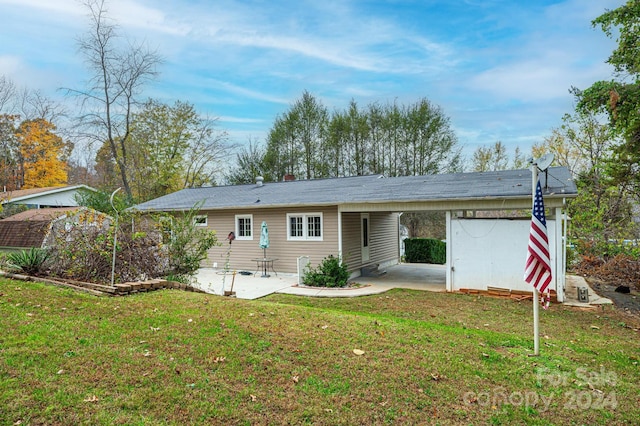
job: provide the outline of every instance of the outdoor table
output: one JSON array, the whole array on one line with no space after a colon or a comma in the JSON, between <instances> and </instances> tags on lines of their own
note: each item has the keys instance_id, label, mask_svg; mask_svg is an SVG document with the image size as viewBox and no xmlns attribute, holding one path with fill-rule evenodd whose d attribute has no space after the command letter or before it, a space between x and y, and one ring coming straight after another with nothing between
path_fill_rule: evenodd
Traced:
<instances>
[{"instance_id":1,"label":"outdoor table","mask_svg":"<svg viewBox=\"0 0 640 426\"><path fill-rule=\"evenodd\" d=\"M275 258L269 258L263 257L265 258L256 258L251 260L256 262L257 268L254 273L254 277L258 271L262 270L262 274L261 277L271 277L268 273L269 268L277 277L277 273L274 268L274 262L279 259Z\"/></svg>"}]
</instances>

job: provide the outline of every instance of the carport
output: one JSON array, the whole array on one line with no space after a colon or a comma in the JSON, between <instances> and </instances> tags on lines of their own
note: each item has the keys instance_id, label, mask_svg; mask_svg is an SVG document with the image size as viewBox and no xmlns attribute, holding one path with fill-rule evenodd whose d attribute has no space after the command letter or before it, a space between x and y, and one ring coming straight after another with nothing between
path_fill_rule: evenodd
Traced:
<instances>
[{"instance_id":1,"label":"carport","mask_svg":"<svg viewBox=\"0 0 640 426\"><path fill-rule=\"evenodd\" d=\"M491 172L406 177L394 182L394 178L386 179L378 193L365 202L340 204L338 212L385 212L446 211L446 231L447 253L444 269L446 291L452 292L467 289L485 291L491 287L531 292L531 287L522 279L529 236L532 188L530 169ZM564 211L567 199L577 196L577 191L568 169L561 167L552 167L540 176L547 216L547 224L553 280L549 288L555 292L559 302L564 302L566 259L565 250L566 228L566 215ZM428 276L422 279L427 282Z\"/></svg>"}]
</instances>

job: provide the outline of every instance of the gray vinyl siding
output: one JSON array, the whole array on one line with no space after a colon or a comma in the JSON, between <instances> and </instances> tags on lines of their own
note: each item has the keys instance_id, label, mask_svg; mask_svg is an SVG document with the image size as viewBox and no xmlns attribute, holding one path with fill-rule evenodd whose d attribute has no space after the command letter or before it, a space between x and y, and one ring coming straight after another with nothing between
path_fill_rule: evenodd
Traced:
<instances>
[{"instance_id":1,"label":"gray vinyl siding","mask_svg":"<svg viewBox=\"0 0 640 426\"><path fill-rule=\"evenodd\" d=\"M394 261L399 261L399 222L397 213L371 213L370 216L370 235L370 263L376 263L380 264L385 262Z\"/></svg>"},{"instance_id":2,"label":"gray vinyl siding","mask_svg":"<svg viewBox=\"0 0 640 426\"><path fill-rule=\"evenodd\" d=\"M342 213L342 220L343 254L343 258L350 272L351 271L358 270L362 266L361 243L361 236L360 213Z\"/></svg>"},{"instance_id":3,"label":"gray vinyl siding","mask_svg":"<svg viewBox=\"0 0 640 426\"><path fill-rule=\"evenodd\" d=\"M361 217L360 213L342 213L343 237L343 256L350 272L359 270L363 266L388 262L399 261L399 250L398 242L399 238L398 217L398 213L374 212L369 213L370 228L369 261L365 263L362 262L361 243Z\"/></svg>"},{"instance_id":4,"label":"gray vinyl siding","mask_svg":"<svg viewBox=\"0 0 640 426\"><path fill-rule=\"evenodd\" d=\"M256 262L250 259L263 258L263 251L259 246L261 226L263 220L267 222L270 240L270 247L265 251L268 258L277 258L274 264L275 272L297 273L297 257L302 256L309 256L311 264L315 266L325 257L331 254L338 256L338 234L337 207L324 207L320 208L311 207L307 208L269 208L257 210L209 211L207 215L208 219L208 228L216 231L218 238L222 245L209 250L207 259L202 263L202 267L212 267L215 262L218 268L223 268L226 260L227 250L231 249L229 259L230 269L238 271L243 270L256 272ZM287 241L287 217L289 213L299 214L322 213L322 241L311 240L307 241ZM235 240L230 246L226 238L230 231L235 231L235 215L252 215L252 240Z\"/></svg>"}]
</instances>

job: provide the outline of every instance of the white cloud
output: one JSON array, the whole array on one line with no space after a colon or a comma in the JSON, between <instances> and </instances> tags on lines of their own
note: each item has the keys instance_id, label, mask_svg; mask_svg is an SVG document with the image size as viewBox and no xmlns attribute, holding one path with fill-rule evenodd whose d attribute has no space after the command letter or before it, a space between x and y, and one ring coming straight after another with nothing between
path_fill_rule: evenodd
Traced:
<instances>
[{"instance_id":1,"label":"white cloud","mask_svg":"<svg viewBox=\"0 0 640 426\"><path fill-rule=\"evenodd\" d=\"M260 124L264 124L266 120L262 119L260 119L241 117L225 116L221 116L217 118L220 122L235 123L243 123Z\"/></svg>"}]
</instances>

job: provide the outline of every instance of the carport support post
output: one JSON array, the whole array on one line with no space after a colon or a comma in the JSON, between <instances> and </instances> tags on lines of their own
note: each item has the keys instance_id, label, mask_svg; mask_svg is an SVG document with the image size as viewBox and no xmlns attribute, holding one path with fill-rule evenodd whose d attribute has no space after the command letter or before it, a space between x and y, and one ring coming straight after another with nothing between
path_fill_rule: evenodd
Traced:
<instances>
[{"instance_id":1,"label":"carport support post","mask_svg":"<svg viewBox=\"0 0 640 426\"><path fill-rule=\"evenodd\" d=\"M534 285L533 290L533 311L534 333L534 356L539 356L539 293L538 289ZM538 168L535 162L531 165L532 169L532 209L535 202L535 197L538 175Z\"/></svg>"}]
</instances>

